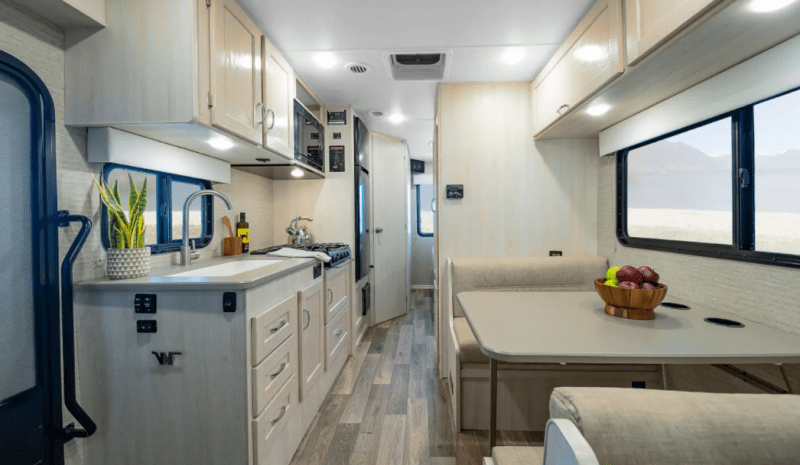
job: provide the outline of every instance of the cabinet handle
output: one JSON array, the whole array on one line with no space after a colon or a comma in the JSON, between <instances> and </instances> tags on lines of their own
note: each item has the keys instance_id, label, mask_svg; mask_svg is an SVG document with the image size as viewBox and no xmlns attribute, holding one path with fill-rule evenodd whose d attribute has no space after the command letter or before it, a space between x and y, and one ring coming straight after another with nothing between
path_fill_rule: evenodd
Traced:
<instances>
[{"instance_id":1,"label":"cabinet handle","mask_svg":"<svg viewBox=\"0 0 800 465\"><path fill-rule=\"evenodd\" d=\"M328 289L329 295L329 300L328 304L331 304L333 300L334 297L332 289Z\"/></svg>"},{"instance_id":2,"label":"cabinet handle","mask_svg":"<svg viewBox=\"0 0 800 465\"><path fill-rule=\"evenodd\" d=\"M267 129L271 130L272 129L274 128L275 124L275 115L273 111L271 110L266 110L265 119L266 121L266 115L271 115L270 122Z\"/></svg>"},{"instance_id":3,"label":"cabinet handle","mask_svg":"<svg viewBox=\"0 0 800 465\"><path fill-rule=\"evenodd\" d=\"M309 313L308 309L305 308L303 309L304 315L306 315L308 319L307 321L308 322L303 325L303 329L307 329L310 324L310 311Z\"/></svg>"},{"instance_id":4,"label":"cabinet handle","mask_svg":"<svg viewBox=\"0 0 800 465\"><path fill-rule=\"evenodd\" d=\"M287 408L287 406L283 406L281 409L281 411L277 418L271 420L271 426L273 426L282 419L286 412Z\"/></svg>"},{"instance_id":5,"label":"cabinet handle","mask_svg":"<svg viewBox=\"0 0 800 465\"><path fill-rule=\"evenodd\" d=\"M338 328L333 331L333 334L337 336L341 335L344 331L342 328Z\"/></svg>"},{"instance_id":6,"label":"cabinet handle","mask_svg":"<svg viewBox=\"0 0 800 465\"><path fill-rule=\"evenodd\" d=\"M570 107L568 104L563 104L557 111L557 112L559 116L562 115L562 111L566 110L568 111Z\"/></svg>"},{"instance_id":7,"label":"cabinet handle","mask_svg":"<svg viewBox=\"0 0 800 465\"><path fill-rule=\"evenodd\" d=\"M262 102L257 102L256 105L255 110L256 114L255 118L257 122L257 124L264 124L266 117L265 107ZM259 107L260 109L260 116L259 113Z\"/></svg>"},{"instance_id":8,"label":"cabinet handle","mask_svg":"<svg viewBox=\"0 0 800 465\"><path fill-rule=\"evenodd\" d=\"M272 333L276 333L277 332L285 326L287 325L287 323L286 321L282 321L281 324L276 327L270 329L271 334Z\"/></svg>"},{"instance_id":9,"label":"cabinet handle","mask_svg":"<svg viewBox=\"0 0 800 465\"><path fill-rule=\"evenodd\" d=\"M286 362L282 363L279 369L274 373L270 374L271 379L273 379L280 375L285 369L286 367Z\"/></svg>"}]
</instances>

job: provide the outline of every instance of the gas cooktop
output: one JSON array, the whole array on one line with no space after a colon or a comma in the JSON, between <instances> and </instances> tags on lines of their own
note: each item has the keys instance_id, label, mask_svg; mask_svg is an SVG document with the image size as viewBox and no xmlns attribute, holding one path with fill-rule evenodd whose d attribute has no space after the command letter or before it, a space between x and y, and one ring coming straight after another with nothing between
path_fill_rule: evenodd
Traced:
<instances>
[{"instance_id":1,"label":"gas cooktop","mask_svg":"<svg viewBox=\"0 0 800 465\"><path fill-rule=\"evenodd\" d=\"M283 248L289 248L315 252L321 252L326 254L331 257L330 262L325 264L325 268L335 267L349 259L351 255L350 248L347 244L341 243L317 243L304 245L291 244L270 247L251 251L250 255L262 255L279 250Z\"/></svg>"}]
</instances>

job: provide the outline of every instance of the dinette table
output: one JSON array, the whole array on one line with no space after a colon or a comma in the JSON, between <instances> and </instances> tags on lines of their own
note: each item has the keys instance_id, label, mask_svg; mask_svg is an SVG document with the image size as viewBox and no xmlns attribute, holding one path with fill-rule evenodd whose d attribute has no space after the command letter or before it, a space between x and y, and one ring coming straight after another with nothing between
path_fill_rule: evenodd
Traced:
<instances>
[{"instance_id":1,"label":"dinette table","mask_svg":"<svg viewBox=\"0 0 800 465\"><path fill-rule=\"evenodd\" d=\"M707 364L800 363L800 336L747 320L727 313L689 304L690 309L656 308L654 320L632 320L615 317L604 312L604 303L596 292L531 292L477 291L461 293L457 296L482 352L490 359L490 448L496 445L497 405L497 371L499 362L514 363L658 364L663 366L667 364ZM739 325L722 326L723 319Z\"/></svg>"}]
</instances>

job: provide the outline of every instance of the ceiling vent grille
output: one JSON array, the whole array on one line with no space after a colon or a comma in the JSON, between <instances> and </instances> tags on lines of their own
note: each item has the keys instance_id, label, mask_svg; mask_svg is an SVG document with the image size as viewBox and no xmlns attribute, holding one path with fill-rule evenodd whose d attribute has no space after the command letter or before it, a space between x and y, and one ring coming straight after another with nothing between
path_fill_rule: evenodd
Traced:
<instances>
[{"instance_id":1,"label":"ceiling vent grille","mask_svg":"<svg viewBox=\"0 0 800 465\"><path fill-rule=\"evenodd\" d=\"M351 63L347 65L347 69L351 72L355 74L364 74L368 72L369 72L370 68L368 65L361 63Z\"/></svg>"},{"instance_id":2,"label":"ceiling vent grille","mask_svg":"<svg viewBox=\"0 0 800 465\"><path fill-rule=\"evenodd\" d=\"M396 53L387 55L388 65L392 75L395 80L442 80L446 73L451 55L443 52L422 52L418 53Z\"/></svg>"}]
</instances>

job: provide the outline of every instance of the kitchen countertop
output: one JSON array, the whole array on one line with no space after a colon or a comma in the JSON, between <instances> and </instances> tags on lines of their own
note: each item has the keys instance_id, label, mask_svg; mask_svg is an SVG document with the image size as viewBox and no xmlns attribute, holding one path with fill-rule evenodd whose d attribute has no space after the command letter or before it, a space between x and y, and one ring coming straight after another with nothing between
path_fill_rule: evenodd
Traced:
<instances>
[{"instance_id":1,"label":"kitchen countertop","mask_svg":"<svg viewBox=\"0 0 800 465\"><path fill-rule=\"evenodd\" d=\"M150 275L140 278L120 280L112 280L105 277L97 279L82 281L74 284L74 290L79 291L114 291L135 289L145 291L226 290L237 290L255 287L279 278L306 267L310 267L320 262L314 259L306 258L269 258L263 255L243 255L236 257L223 256L197 260L190 266L172 265L151 270ZM248 271L229 276L213 277L172 277L171 275L241 260L262 260L277 261L281 263L262 268Z\"/></svg>"}]
</instances>

